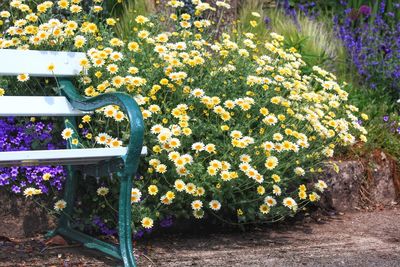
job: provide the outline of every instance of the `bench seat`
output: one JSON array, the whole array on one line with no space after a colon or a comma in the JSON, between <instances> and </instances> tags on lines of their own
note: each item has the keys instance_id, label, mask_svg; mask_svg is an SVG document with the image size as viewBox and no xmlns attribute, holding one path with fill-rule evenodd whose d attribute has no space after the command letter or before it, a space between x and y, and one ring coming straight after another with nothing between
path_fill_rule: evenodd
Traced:
<instances>
[{"instance_id":1,"label":"bench seat","mask_svg":"<svg viewBox=\"0 0 400 267\"><path fill-rule=\"evenodd\" d=\"M0 152L0 167L25 166L48 165L79 165L96 164L102 161L124 156L127 152L127 147L121 147L119 148L106 148L72 149L46 150L15 151ZM141 155L144 156L147 154L147 147L142 147Z\"/></svg>"}]
</instances>

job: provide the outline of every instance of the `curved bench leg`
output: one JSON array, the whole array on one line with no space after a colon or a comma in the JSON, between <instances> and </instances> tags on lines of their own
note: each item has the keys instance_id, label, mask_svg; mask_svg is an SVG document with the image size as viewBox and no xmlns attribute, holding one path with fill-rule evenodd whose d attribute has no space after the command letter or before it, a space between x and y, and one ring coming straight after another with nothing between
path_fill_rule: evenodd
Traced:
<instances>
[{"instance_id":1,"label":"curved bench leg","mask_svg":"<svg viewBox=\"0 0 400 267\"><path fill-rule=\"evenodd\" d=\"M136 267L135 257L134 259L133 251L131 227L131 199L132 179L130 175L122 175L120 185L119 208L119 243L121 256L125 267Z\"/></svg>"},{"instance_id":2,"label":"curved bench leg","mask_svg":"<svg viewBox=\"0 0 400 267\"><path fill-rule=\"evenodd\" d=\"M77 177L79 174L75 171L73 170L71 166L68 166L67 169L68 174L67 175L67 179L65 184L64 199L65 200L67 204L61 215L58 227L65 228L69 227L70 218L71 218L73 211L76 192Z\"/></svg>"}]
</instances>

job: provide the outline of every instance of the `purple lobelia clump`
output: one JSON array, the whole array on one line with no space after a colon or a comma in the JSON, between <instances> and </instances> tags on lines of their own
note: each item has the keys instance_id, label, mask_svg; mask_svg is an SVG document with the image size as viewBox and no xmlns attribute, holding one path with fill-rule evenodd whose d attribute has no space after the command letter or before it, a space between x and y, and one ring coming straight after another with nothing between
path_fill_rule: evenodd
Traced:
<instances>
[{"instance_id":1,"label":"purple lobelia clump","mask_svg":"<svg viewBox=\"0 0 400 267\"><path fill-rule=\"evenodd\" d=\"M53 131L53 123L40 121L10 118L0 118L0 151L22 151L42 149L50 150L65 146L65 143L56 144L53 140L52 129ZM0 168L0 187L6 188L16 194L22 194L25 188L30 187L41 189L42 193L47 194L51 191L51 187L59 191L61 190L66 176L66 170L61 166L36 166L34 167L12 167Z\"/></svg>"}]
</instances>

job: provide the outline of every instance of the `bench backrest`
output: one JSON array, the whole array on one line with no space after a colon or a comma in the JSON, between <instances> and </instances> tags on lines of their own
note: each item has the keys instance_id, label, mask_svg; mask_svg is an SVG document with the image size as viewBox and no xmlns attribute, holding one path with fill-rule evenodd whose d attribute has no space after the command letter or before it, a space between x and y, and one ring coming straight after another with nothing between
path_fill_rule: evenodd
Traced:
<instances>
[{"instance_id":1,"label":"bench backrest","mask_svg":"<svg viewBox=\"0 0 400 267\"><path fill-rule=\"evenodd\" d=\"M0 76L13 76L25 73L31 76L46 77L65 77L78 76L82 68L80 65L80 60L85 57L85 53L71 52L60 52L46 51L26 50L0 49ZM2 96L0 99L0 116L82 116L88 113L74 109L65 97L61 96L54 97L46 96ZM53 72L48 70L49 64L54 64L55 68Z\"/></svg>"},{"instance_id":2,"label":"bench backrest","mask_svg":"<svg viewBox=\"0 0 400 267\"><path fill-rule=\"evenodd\" d=\"M62 52L46 51L26 50L4 49L0 49L0 76L12 76L24 73L31 75L29 76L50 77L56 76L59 77L63 77L78 76L82 68L80 65L80 60L85 58L85 54L77 52ZM53 72L49 71L47 67L51 64L54 64L55 68Z\"/></svg>"}]
</instances>

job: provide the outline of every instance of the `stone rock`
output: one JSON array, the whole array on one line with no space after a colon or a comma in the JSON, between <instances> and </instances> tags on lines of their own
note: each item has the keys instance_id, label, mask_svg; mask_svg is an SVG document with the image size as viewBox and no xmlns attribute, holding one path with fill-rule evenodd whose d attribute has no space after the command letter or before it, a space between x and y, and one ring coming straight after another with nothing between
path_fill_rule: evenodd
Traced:
<instances>
[{"instance_id":1,"label":"stone rock","mask_svg":"<svg viewBox=\"0 0 400 267\"><path fill-rule=\"evenodd\" d=\"M396 179L398 179L396 169L396 161L381 151L374 151L369 159L369 165L367 170L367 174L368 186L371 201L377 203L377 204L388 205L397 200L398 194L398 190L396 190Z\"/></svg>"},{"instance_id":2,"label":"stone rock","mask_svg":"<svg viewBox=\"0 0 400 267\"><path fill-rule=\"evenodd\" d=\"M365 178L365 170L363 164L357 161L336 161L326 165L323 174L320 178L326 182L329 188L322 194L320 204L323 208L332 209L332 208L339 211L344 211L354 209L360 204L360 194L359 192L362 184ZM337 169L335 166L336 163Z\"/></svg>"},{"instance_id":3,"label":"stone rock","mask_svg":"<svg viewBox=\"0 0 400 267\"><path fill-rule=\"evenodd\" d=\"M396 166L397 164L395 160L383 152L376 150L371 153L366 159L360 160L332 161L326 164L324 171L318 178L323 180L327 183L328 187L327 191L322 194L319 204L322 208L329 209L334 209L338 211L347 211L361 208L383 206L394 204L399 199L400 179Z\"/></svg>"}]
</instances>

